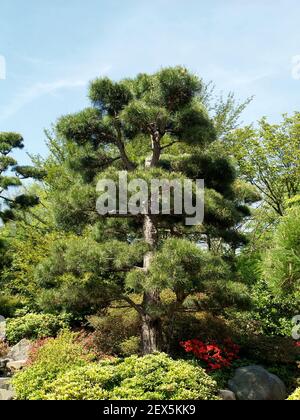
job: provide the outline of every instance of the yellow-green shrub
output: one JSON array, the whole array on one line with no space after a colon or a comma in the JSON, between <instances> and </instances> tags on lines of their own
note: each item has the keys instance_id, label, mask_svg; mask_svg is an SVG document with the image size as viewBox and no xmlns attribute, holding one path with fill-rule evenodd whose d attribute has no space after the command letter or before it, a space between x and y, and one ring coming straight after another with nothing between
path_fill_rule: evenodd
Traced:
<instances>
[{"instance_id":1,"label":"yellow-green shrub","mask_svg":"<svg viewBox=\"0 0 300 420\"><path fill-rule=\"evenodd\" d=\"M299 388L287 399L291 401L293 400L296 401L300 401L300 388Z\"/></svg>"},{"instance_id":2,"label":"yellow-green shrub","mask_svg":"<svg viewBox=\"0 0 300 420\"><path fill-rule=\"evenodd\" d=\"M93 359L93 355L89 353L78 341L78 334L72 333L68 331L64 331L55 339L49 339L44 346L40 348L35 356L35 360L33 364L23 371L15 376L13 380L18 399L24 400L31 399L38 399L45 386L53 381L60 375L75 367L87 365Z\"/></svg>"},{"instance_id":3,"label":"yellow-green shrub","mask_svg":"<svg viewBox=\"0 0 300 420\"><path fill-rule=\"evenodd\" d=\"M12 345L17 343L24 338L29 339L39 339L56 336L59 331L68 327L68 316L66 315L57 316L50 314L41 314L29 313L24 316L10 319L7 320L6 327L6 333L7 339Z\"/></svg>"},{"instance_id":4,"label":"yellow-green shrub","mask_svg":"<svg viewBox=\"0 0 300 420\"><path fill-rule=\"evenodd\" d=\"M99 354L123 356L127 356L135 353L134 348L131 346L131 353L125 349L127 340L131 340L131 345L136 337L135 344L140 334L140 321L137 312L131 308L126 309L110 308L104 316L93 316L89 318L90 325L95 329L94 338L95 344L98 350ZM136 353L138 353L139 349L137 345L135 347Z\"/></svg>"},{"instance_id":5,"label":"yellow-green shrub","mask_svg":"<svg viewBox=\"0 0 300 420\"><path fill-rule=\"evenodd\" d=\"M34 387L31 379L32 371L36 375L41 373L41 366L38 362L39 370L36 365L29 368L25 372L18 375L14 382L18 398L33 400L39 399L44 400L184 400L188 399L197 400L217 400L217 384L205 372L202 368L191 362L181 360L177 361L173 360L165 354L155 354L143 357L133 356L124 360L118 359L111 361L103 361L99 363L78 363L73 366L69 365L59 372L55 371L54 377L49 377L49 367L42 365L46 372L42 373L43 381L36 381ZM30 391L28 391L28 382L29 381Z\"/></svg>"},{"instance_id":6,"label":"yellow-green shrub","mask_svg":"<svg viewBox=\"0 0 300 420\"><path fill-rule=\"evenodd\" d=\"M119 345L120 353L124 356L126 357L139 354L141 350L141 338L139 337L134 337L136 336L132 337L128 338L130 339L125 340Z\"/></svg>"}]
</instances>

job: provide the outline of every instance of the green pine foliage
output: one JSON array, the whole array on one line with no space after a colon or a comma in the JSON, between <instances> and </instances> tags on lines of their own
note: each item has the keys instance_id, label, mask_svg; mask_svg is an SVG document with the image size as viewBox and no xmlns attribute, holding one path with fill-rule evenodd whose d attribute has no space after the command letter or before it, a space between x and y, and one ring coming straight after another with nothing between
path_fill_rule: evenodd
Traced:
<instances>
[{"instance_id":1,"label":"green pine foliage","mask_svg":"<svg viewBox=\"0 0 300 420\"><path fill-rule=\"evenodd\" d=\"M23 179L34 178L41 179L45 174L34 168L30 167L22 167L17 165L17 161L11 156L14 150L24 148L23 138L18 133L8 133L0 132L0 219L4 222L14 219L16 217L15 212L18 210L23 210L38 204L39 201L37 196L25 194L20 194L16 196L10 197L10 191L12 188L21 187Z\"/></svg>"},{"instance_id":2,"label":"green pine foliage","mask_svg":"<svg viewBox=\"0 0 300 420\"><path fill-rule=\"evenodd\" d=\"M219 294L224 305L235 305L246 300L247 288L236 281L223 257L225 251L236 249L246 242L245 235L236 228L250 213L248 203L258 199L252 192L239 186L235 169L217 140L217 133L213 119L206 108L205 87L201 79L181 67L163 69L152 75L140 74L135 78L115 82L105 78L96 79L90 84L89 95L92 106L78 113L60 118L55 129L55 138L50 140L50 156L40 167L47 173L46 184L50 193L48 199L58 228L70 235L53 246L47 258L38 265L35 277L43 290L38 297L39 306L47 311L70 311L77 314L90 315L109 306L114 301L122 301L136 310L142 320L148 317L157 325L173 310L180 310L190 296L200 293L207 294L212 302ZM119 171L127 171L128 181L138 178L150 183L152 179L194 179L202 178L206 179L205 222L197 227L185 227L184 216L159 214L152 222L158 233L154 248L145 238L144 217L100 217L96 210L96 185L99 179L118 179ZM176 293L178 303L168 307L161 303L160 295L166 288ZM144 256L150 252L154 255L150 267L144 267ZM134 292L143 296L142 302L136 303L130 298ZM148 303L149 296L157 295L156 302ZM197 242L207 244L199 247Z\"/></svg>"}]
</instances>

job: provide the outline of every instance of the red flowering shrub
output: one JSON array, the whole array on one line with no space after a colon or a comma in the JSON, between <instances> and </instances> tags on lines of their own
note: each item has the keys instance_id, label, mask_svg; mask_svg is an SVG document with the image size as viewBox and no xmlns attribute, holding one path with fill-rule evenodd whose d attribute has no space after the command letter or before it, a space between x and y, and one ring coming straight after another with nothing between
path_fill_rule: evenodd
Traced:
<instances>
[{"instance_id":1,"label":"red flowering shrub","mask_svg":"<svg viewBox=\"0 0 300 420\"><path fill-rule=\"evenodd\" d=\"M92 353L98 356L99 356L94 334L86 332L87 331L81 330L77 333L77 335L76 342L82 346L84 350L88 352L88 353Z\"/></svg>"},{"instance_id":2,"label":"red flowering shrub","mask_svg":"<svg viewBox=\"0 0 300 420\"><path fill-rule=\"evenodd\" d=\"M40 339L33 342L30 348L29 355L27 363L28 366L31 366L36 361L38 354L39 350L49 341L49 338L44 338L46 339Z\"/></svg>"},{"instance_id":3,"label":"red flowering shrub","mask_svg":"<svg viewBox=\"0 0 300 420\"><path fill-rule=\"evenodd\" d=\"M218 370L226 367L230 367L233 361L239 359L240 346L236 345L231 339L227 339L221 344L216 341L211 341L206 343L197 339L193 339L188 341L180 343L181 345L187 353L191 353L198 359L206 363L208 370Z\"/></svg>"}]
</instances>

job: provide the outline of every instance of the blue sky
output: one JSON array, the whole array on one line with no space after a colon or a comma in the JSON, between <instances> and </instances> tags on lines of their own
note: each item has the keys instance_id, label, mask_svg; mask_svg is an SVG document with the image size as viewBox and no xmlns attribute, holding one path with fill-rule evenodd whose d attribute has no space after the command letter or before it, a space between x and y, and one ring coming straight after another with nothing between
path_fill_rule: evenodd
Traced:
<instances>
[{"instance_id":1,"label":"blue sky","mask_svg":"<svg viewBox=\"0 0 300 420\"><path fill-rule=\"evenodd\" d=\"M300 2L296 0L147 0L27 0L0 0L0 55L5 57L7 68L7 80L0 80L0 131L17 131L23 134L26 142L26 151L46 155L44 128L49 128L60 115L80 110L87 105L87 84L89 80L104 74L116 79L134 75L140 72L153 72L163 66L183 64L208 81L212 80L219 91L234 91L240 100L255 95L255 99L244 114L243 121L252 122L266 114L274 122L279 121L282 113L300 110L299 101L300 81L292 77L292 58L300 53ZM25 163L26 159L23 151L19 156Z\"/></svg>"}]
</instances>

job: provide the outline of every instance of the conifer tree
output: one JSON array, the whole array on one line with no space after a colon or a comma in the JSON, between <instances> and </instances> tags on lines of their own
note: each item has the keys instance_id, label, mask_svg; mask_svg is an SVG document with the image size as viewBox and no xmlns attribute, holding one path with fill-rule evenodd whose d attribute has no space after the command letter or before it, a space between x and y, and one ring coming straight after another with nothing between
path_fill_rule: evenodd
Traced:
<instances>
[{"instance_id":1,"label":"conifer tree","mask_svg":"<svg viewBox=\"0 0 300 420\"><path fill-rule=\"evenodd\" d=\"M22 186L22 180L30 178L41 179L43 174L41 171L29 166L18 166L16 160L11 155L15 149L22 149L24 146L22 135L15 133L7 133L1 132L0 135L0 219L4 222L14 219L16 210L24 210L34 205L38 204L38 197L28 194L20 194L14 197L14 194L10 194L11 189L13 188Z\"/></svg>"},{"instance_id":2,"label":"conifer tree","mask_svg":"<svg viewBox=\"0 0 300 420\"><path fill-rule=\"evenodd\" d=\"M50 142L51 156L43 167L47 169L50 197L58 226L68 232L68 238L56 244L51 254L39 268L37 274L45 289L40 303L46 306L55 304L67 309L76 304L82 309L89 307L93 310L119 300L135 308L140 316L142 328L141 334L144 354L159 350L163 347L162 320L185 307L188 297L203 291L216 299L220 297L226 307L226 293L232 292L238 300L246 289L232 282L222 253L215 253L211 242L222 242L222 250L239 247L246 240L235 227L250 213L246 204L252 199L237 182L234 168L222 152L221 146L218 142L215 126L202 101L204 86L199 78L181 67L163 69L154 75L140 74L135 78L115 82L107 78L96 79L90 84L89 95L92 107L75 114L62 117L56 125L56 138ZM152 178L167 179L205 179L205 222L198 226L185 227L185 216L146 213L134 216L117 214L101 217L96 210L96 184L101 179L116 179L120 171L126 172L129 179L141 178L149 183ZM161 292L166 289L173 291L175 299L170 306L161 301ZM134 292L142 298L133 298ZM201 243L208 244L205 250Z\"/></svg>"}]
</instances>

